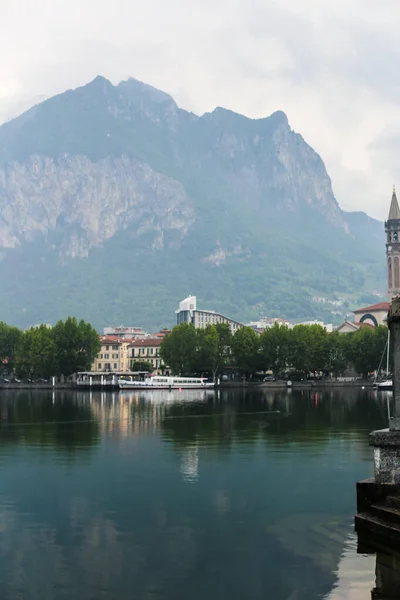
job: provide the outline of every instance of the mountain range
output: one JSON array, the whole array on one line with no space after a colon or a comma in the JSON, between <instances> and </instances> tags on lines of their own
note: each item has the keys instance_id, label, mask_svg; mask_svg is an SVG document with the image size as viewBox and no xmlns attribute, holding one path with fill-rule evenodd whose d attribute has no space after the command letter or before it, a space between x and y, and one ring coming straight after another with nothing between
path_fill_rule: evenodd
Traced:
<instances>
[{"instance_id":1,"label":"mountain range","mask_svg":"<svg viewBox=\"0 0 400 600\"><path fill-rule=\"evenodd\" d=\"M287 116L280 110L263 119L251 119L221 107L201 116L182 110L169 95L132 78L115 86L100 75L87 85L50 98L0 127L0 319L22 326L55 321L70 314L90 320L94 325L129 324L155 328L173 324L178 301L190 294L197 294L199 307L218 310L241 321L266 316L309 319L333 317L324 303L315 303L314 297L347 298L349 303L375 301L374 290L386 290L383 224L362 213L343 212L334 196L331 182L321 157L290 127Z\"/></svg>"}]
</instances>

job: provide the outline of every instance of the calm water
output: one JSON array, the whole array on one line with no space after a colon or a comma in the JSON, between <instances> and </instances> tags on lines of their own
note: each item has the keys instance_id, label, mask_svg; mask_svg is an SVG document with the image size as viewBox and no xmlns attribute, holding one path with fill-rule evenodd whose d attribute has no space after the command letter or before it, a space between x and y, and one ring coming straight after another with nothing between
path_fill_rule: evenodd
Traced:
<instances>
[{"instance_id":1,"label":"calm water","mask_svg":"<svg viewBox=\"0 0 400 600\"><path fill-rule=\"evenodd\" d=\"M201 392L46 393L0 392L0 599L5 600L35 599L234 600L256 599L291 600L368 598L375 583L375 557L357 555L353 524L356 480L372 475L372 460L366 437L372 429L386 426L386 401L367 391L285 393Z\"/></svg>"}]
</instances>

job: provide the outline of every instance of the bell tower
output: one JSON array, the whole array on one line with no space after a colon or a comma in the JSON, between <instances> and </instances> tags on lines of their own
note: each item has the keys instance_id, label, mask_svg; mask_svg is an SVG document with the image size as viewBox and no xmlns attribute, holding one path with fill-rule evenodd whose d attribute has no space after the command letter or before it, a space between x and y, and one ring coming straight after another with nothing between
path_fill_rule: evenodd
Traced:
<instances>
[{"instance_id":1,"label":"bell tower","mask_svg":"<svg viewBox=\"0 0 400 600\"><path fill-rule=\"evenodd\" d=\"M389 302L395 297L400 295L400 210L396 194L395 187L393 187L393 191L388 219L385 223L386 241L386 248L388 275L388 290Z\"/></svg>"}]
</instances>

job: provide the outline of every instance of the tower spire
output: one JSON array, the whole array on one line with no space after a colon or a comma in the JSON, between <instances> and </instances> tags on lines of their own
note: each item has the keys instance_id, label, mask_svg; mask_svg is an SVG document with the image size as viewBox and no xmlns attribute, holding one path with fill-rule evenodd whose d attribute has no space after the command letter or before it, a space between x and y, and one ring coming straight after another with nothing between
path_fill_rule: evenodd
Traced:
<instances>
[{"instance_id":1,"label":"tower spire","mask_svg":"<svg viewBox=\"0 0 400 600\"><path fill-rule=\"evenodd\" d=\"M396 194L395 187L396 186L393 186L393 190L390 208L388 219L388 220L399 219L400 219L400 210Z\"/></svg>"}]
</instances>

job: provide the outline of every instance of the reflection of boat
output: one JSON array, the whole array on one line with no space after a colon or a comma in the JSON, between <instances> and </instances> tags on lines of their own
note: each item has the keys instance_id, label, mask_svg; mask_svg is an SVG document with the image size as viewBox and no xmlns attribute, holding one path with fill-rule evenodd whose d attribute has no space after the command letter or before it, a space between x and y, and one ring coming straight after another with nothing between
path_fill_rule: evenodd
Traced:
<instances>
[{"instance_id":1,"label":"reflection of boat","mask_svg":"<svg viewBox=\"0 0 400 600\"><path fill-rule=\"evenodd\" d=\"M119 396L122 401L132 402L136 404L140 402L160 404L169 404L191 402L203 402L214 398L215 393L214 389L210 389L206 388L201 390L197 389L163 390L158 389L152 390L145 389L143 390L135 390L131 389L121 390Z\"/></svg>"},{"instance_id":2,"label":"reflection of boat","mask_svg":"<svg viewBox=\"0 0 400 600\"><path fill-rule=\"evenodd\" d=\"M144 381L140 381L129 379L119 379L118 384L120 389L139 389L137 390L146 389L164 389L168 390L173 389L197 389L214 388L214 382L208 382L205 378L185 377L159 376L147 377Z\"/></svg>"},{"instance_id":3,"label":"reflection of boat","mask_svg":"<svg viewBox=\"0 0 400 600\"><path fill-rule=\"evenodd\" d=\"M393 383L391 379L387 379L380 382L375 382L373 386L377 391L384 391L393 390Z\"/></svg>"}]
</instances>

